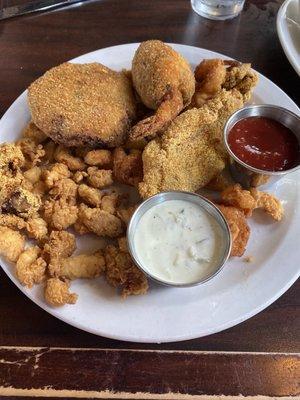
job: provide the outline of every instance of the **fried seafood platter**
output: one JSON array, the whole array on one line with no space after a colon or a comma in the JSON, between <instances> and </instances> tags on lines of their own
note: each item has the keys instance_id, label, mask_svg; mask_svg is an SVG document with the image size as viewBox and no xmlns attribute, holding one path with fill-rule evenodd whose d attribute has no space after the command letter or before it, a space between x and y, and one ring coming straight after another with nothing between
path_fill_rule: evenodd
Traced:
<instances>
[{"instance_id":1,"label":"fried seafood platter","mask_svg":"<svg viewBox=\"0 0 300 400\"><path fill-rule=\"evenodd\" d=\"M258 81L257 73L253 71L250 64L222 59L198 59L198 65L192 65L180 54L168 45L157 40L141 43L133 58L131 69L118 71L96 62L88 64L65 63L50 70L30 85L27 97L30 113L26 124L15 141L7 139L0 147L0 256L9 263L12 273L22 285L29 289L37 285L42 288L44 301L50 306L58 307L79 301L72 282L79 280L104 281L106 286L114 288L115 296L147 295L149 288L148 277L134 264L127 246L126 229L132 215L140 202L160 192L174 190L194 192L209 189L209 197L223 214L230 228L232 243L231 257L242 257L241 260L251 261L251 257L245 253L252 234L249 221L258 213L264 213L267 223L279 223L285 215L281 201L273 195L260 190L256 184L246 190L227 174L229 157L223 144L223 128L228 118L250 101Z\"/></svg>"}]
</instances>

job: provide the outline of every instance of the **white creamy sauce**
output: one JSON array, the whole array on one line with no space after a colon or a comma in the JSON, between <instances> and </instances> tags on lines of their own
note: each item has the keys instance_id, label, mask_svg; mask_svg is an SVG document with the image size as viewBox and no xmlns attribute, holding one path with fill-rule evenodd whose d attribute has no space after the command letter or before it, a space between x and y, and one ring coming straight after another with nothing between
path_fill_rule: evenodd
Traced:
<instances>
[{"instance_id":1,"label":"white creamy sauce","mask_svg":"<svg viewBox=\"0 0 300 400\"><path fill-rule=\"evenodd\" d=\"M223 247L222 234L220 226L211 215L199 206L188 201L176 200L169 200L155 206L150 209L142 216L137 225L134 237L134 244L139 261L146 271L147 271L154 277L171 283L186 284L202 279L209 275L215 270L219 263Z\"/></svg>"}]
</instances>

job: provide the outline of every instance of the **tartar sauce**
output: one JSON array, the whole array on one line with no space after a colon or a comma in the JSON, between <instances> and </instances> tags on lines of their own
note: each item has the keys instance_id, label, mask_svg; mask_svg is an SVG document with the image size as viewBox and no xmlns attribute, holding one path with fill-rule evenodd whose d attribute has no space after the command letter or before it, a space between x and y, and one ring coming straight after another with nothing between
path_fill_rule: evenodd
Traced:
<instances>
[{"instance_id":1,"label":"tartar sauce","mask_svg":"<svg viewBox=\"0 0 300 400\"><path fill-rule=\"evenodd\" d=\"M210 275L217 267L221 257L222 247L222 233L219 225L212 216L198 205L188 201L180 200L168 200L149 209L140 219L135 230L134 241L134 245L140 263L150 275L164 281L175 284L189 284L200 280Z\"/></svg>"}]
</instances>

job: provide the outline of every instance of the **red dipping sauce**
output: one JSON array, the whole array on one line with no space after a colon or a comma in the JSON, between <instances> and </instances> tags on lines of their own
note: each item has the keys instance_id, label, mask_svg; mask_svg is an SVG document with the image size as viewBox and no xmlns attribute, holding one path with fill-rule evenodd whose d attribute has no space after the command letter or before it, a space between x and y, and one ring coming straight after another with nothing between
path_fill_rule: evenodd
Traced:
<instances>
[{"instance_id":1,"label":"red dipping sauce","mask_svg":"<svg viewBox=\"0 0 300 400\"><path fill-rule=\"evenodd\" d=\"M300 160L300 149L298 140L292 131L280 123L272 119L264 117L249 117L237 122L230 130L227 140L230 148L235 155L242 161L250 166L254 167L261 170L272 171L282 171L290 169L297 166Z\"/></svg>"}]
</instances>

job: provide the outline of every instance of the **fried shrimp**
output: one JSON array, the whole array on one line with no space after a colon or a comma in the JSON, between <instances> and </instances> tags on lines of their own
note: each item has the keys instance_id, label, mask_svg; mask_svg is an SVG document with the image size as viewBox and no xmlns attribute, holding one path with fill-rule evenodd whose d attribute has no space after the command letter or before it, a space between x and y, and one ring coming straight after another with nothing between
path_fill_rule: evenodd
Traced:
<instances>
[{"instance_id":1,"label":"fried shrimp","mask_svg":"<svg viewBox=\"0 0 300 400\"><path fill-rule=\"evenodd\" d=\"M133 59L132 66L132 78L134 86L142 101L149 108L155 110L155 114L139 122L134 126L130 132L130 140L137 140L143 138L151 139L163 131L185 106L189 104L195 89L195 80L188 62L178 53L169 46L158 40L149 40L141 44L137 50Z\"/></svg>"}]
</instances>

